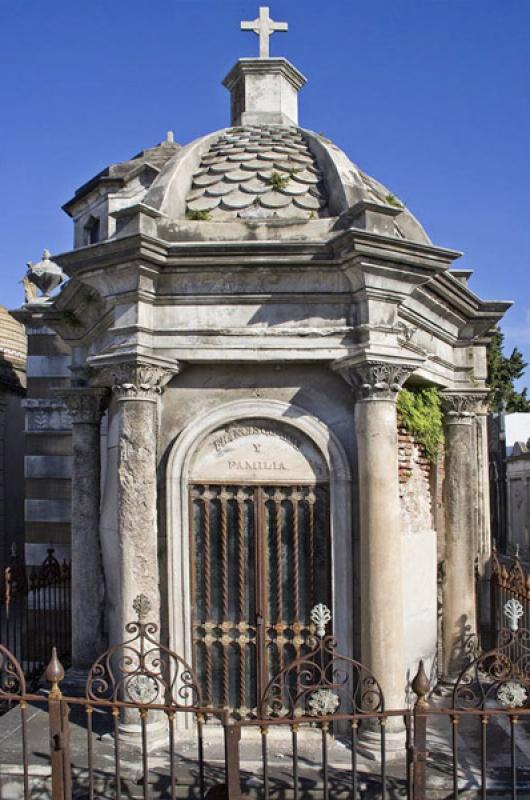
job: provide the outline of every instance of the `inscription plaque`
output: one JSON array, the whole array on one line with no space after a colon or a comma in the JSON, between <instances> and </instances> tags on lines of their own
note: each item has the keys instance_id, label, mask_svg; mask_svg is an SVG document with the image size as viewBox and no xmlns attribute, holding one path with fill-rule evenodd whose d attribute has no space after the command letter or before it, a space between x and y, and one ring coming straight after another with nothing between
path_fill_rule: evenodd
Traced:
<instances>
[{"instance_id":1,"label":"inscription plaque","mask_svg":"<svg viewBox=\"0 0 530 800\"><path fill-rule=\"evenodd\" d=\"M268 420L245 421L232 423L219 429L208 436L196 454L192 467L192 480L196 482L265 483L278 480L284 482L310 482L328 480L328 471L326 462L319 450L305 435L298 431Z\"/></svg>"}]
</instances>

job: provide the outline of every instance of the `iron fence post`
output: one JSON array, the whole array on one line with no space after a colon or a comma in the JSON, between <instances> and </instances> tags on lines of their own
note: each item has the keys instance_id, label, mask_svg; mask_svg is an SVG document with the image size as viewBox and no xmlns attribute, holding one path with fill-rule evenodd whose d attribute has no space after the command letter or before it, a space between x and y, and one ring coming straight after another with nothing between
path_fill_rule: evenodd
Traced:
<instances>
[{"instance_id":1,"label":"iron fence post","mask_svg":"<svg viewBox=\"0 0 530 800\"><path fill-rule=\"evenodd\" d=\"M413 800L426 800L426 771L427 749L427 705L426 696L430 689L430 682L425 672L423 660L419 662L418 670L412 682L411 687L417 698L413 710L413 733L412 762L412 782Z\"/></svg>"},{"instance_id":2,"label":"iron fence post","mask_svg":"<svg viewBox=\"0 0 530 800\"><path fill-rule=\"evenodd\" d=\"M241 733L240 725L235 724L226 724L224 728L225 736L225 776L227 796L227 800L240 800L241 794L240 759L239 745Z\"/></svg>"},{"instance_id":3,"label":"iron fence post","mask_svg":"<svg viewBox=\"0 0 530 800\"><path fill-rule=\"evenodd\" d=\"M52 656L45 673L46 680L50 682L51 688L48 697L48 708L50 743L50 755L52 778L52 800L72 800L71 771L69 737L69 708L63 697L60 687L60 683L64 677L64 670L57 656L56 647L52 651Z\"/></svg>"},{"instance_id":4,"label":"iron fence post","mask_svg":"<svg viewBox=\"0 0 530 800\"><path fill-rule=\"evenodd\" d=\"M489 649L494 648L497 640L498 616L498 599L499 583L500 567L495 542L492 551L489 579L490 620L489 631L489 640L488 645Z\"/></svg>"}]
</instances>

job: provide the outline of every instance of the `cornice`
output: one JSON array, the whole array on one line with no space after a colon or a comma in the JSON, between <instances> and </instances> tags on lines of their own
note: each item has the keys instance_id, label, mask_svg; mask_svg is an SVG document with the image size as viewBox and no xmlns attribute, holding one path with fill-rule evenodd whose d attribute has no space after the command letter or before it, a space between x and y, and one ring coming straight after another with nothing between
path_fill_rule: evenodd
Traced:
<instances>
[{"instance_id":1,"label":"cornice","mask_svg":"<svg viewBox=\"0 0 530 800\"><path fill-rule=\"evenodd\" d=\"M503 314L513 305L513 301L499 301L483 300L480 298L448 272L441 275L434 281L428 285L428 290L438 294L451 302L456 307L468 314L470 310L477 314L487 314L493 317L499 314Z\"/></svg>"},{"instance_id":2,"label":"cornice","mask_svg":"<svg viewBox=\"0 0 530 800\"><path fill-rule=\"evenodd\" d=\"M199 257L203 264L205 257L213 259L210 263L223 264L226 259L241 258L246 265L263 258L273 258L281 263L293 258L326 260L331 264L342 265L352 258L366 255L377 256L383 260L409 264L430 271L444 270L459 253L441 248L380 235L365 231L349 229L323 239L307 240L292 240L282 239L266 240L252 239L237 241L198 241L168 242L142 234L115 238L101 243L54 255L54 259L68 275L81 269L96 269L129 259L154 258L157 263L161 260L170 264L185 263L189 257L194 264Z\"/></svg>"},{"instance_id":3,"label":"cornice","mask_svg":"<svg viewBox=\"0 0 530 800\"><path fill-rule=\"evenodd\" d=\"M228 265L232 269L252 270L258 267L277 268L328 268L377 271L381 269L395 271L396 281L403 267L420 285L413 289L417 297L423 295L442 302L441 314L444 308L453 314L456 327L464 328L468 322L476 323L476 336L484 336L512 304L506 301L483 301L449 273L450 264L461 254L456 251L355 229L347 229L320 241L250 240L235 242L218 241L198 242L167 242L142 234L108 240L99 244L67 252L53 257L68 275L88 280L100 272L114 267L169 272L186 268L225 269ZM69 284L59 297L69 298Z\"/></svg>"},{"instance_id":4,"label":"cornice","mask_svg":"<svg viewBox=\"0 0 530 800\"><path fill-rule=\"evenodd\" d=\"M49 306L40 313L40 318L69 344L82 345L86 340L90 341L100 332L109 328L112 323L113 317L112 308L108 306L99 294L79 281L71 280Z\"/></svg>"},{"instance_id":5,"label":"cornice","mask_svg":"<svg viewBox=\"0 0 530 800\"><path fill-rule=\"evenodd\" d=\"M383 260L398 261L437 271L443 271L448 269L454 260L462 256L461 252L409 240L388 236L350 227L344 231L340 231L330 238L329 242L335 254L340 254L347 259L349 253L364 256L372 256L376 255Z\"/></svg>"},{"instance_id":6,"label":"cornice","mask_svg":"<svg viewBox=\"0 0 530 800\"><path fill-rule=\"evenodd\" d=\"M265 75L272 74L281 74L287 79L296 90L302 88L307 81L306 77L289 61L283 57L269 57L265 59L259 58L240 58L222 81L223 84L230 92L245 74L250 74Z\"/></svg>"}]
</instances>

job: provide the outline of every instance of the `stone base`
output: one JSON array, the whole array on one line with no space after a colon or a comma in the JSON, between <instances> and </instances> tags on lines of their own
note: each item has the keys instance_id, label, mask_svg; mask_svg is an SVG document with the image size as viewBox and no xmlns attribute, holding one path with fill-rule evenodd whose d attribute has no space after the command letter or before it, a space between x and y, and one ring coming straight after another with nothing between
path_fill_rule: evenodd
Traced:
<instances>
[{"instance_id":1,"label":"stone base","mask_svg":"<svg viewBox=\"0 0 530 800\"><path fill-rule=\"evenodd\" d=\"M358 753L371 761L381 762L381 731L366 727L365 729L361 728L358 739L357 748ZM388 761L402 759L406 750L406 732L404 726L400 729L388 730L388 727L385 732L385 759Z\"/></svg>"},{"instance_id":2,"label":"stone base","mask_svg":"<svg viewBox=\"0 0 530 800\"><path fill-rule=\"evenodd\" d=\"M167 745L169 737L169 731L167 719L164 716L147 722L146 729L146 739L148 752L152 751ZM127 746L128 748L142 750L142 728L140 723L130 722L120 722L119 727L119 735L120 743ZM114 734L105 734L110 739L114 739Z\"/></svg>"}]
</instances>

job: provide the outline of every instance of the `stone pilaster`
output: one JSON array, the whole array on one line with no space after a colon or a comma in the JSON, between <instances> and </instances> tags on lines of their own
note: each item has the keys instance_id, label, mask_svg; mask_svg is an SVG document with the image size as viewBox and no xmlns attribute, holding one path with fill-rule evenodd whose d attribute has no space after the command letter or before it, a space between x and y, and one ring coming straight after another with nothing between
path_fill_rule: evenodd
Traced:
<instances>
[{"instance_id":1,"label":"stone pilaster","mask_svg":"<svg viewBox=\"0 0 530 800\"><path fill-rule=\"evenodd\" d=\"M477 464L474 417L477 406L483 399L483 393L462 392L444 392L442 396L445 434L445 470L444 493L445 525L445 551L443 575L443 620L442 624L443 640L443 677L448 680L456 678L464 665L467 647L471 637L476 633L476 613L474 565L477 552L475 507L477 484Z\"/></svg>"},{"instance_id":2,"label":"stone pilaster","mask_svg":"<svg viewBox=\"0 0 530 800\"><path fill-rule=\"evenodd\" d=\"M150 621L159 622L160 605L157 524L157 455L158 399L165 385L178 370L134 363L124 363L112 368L112 391L118 402L116 413L118 417L117 472L117 533L119 549L119 579L120 583L119 606L114 617L112 636L113 643L124 640L126 634L125 626L134 616L132 604L135 597L142 592L148 597L151 605Z\"/></svg>"},{"instance_id":3,"label":"stone pilaster","mask_svg":"<svg viewBox=\"0 0 530 800\"><path fill-rule=\"evenodd\" d=\"M108 390L77 388L62 391L61 395L72 418L72 443L73 447L71 549L72 574L71 589L72 617L72 665L74 669L87 670L106 647L104 620L105 587L99 531L100 493L100 421L107 402Z\"/></svg>"},{"instance_id":4,"label":"stone pilaster","mask_svg":"<svg viewBox=\"0 0 530 800\"><path fill-rule=\"evenodd\" d=\"M355 427L357 446L360 516L361 604L361 659L377 678L383 688L386 708L400 708L404 705L406 682L403 613L403 583L401 571L401 538L396 401L401 386L413 370L414 366L376 362L365 362L340 371L354 389L356 394Z\"/></svg>"}]
</instances>

